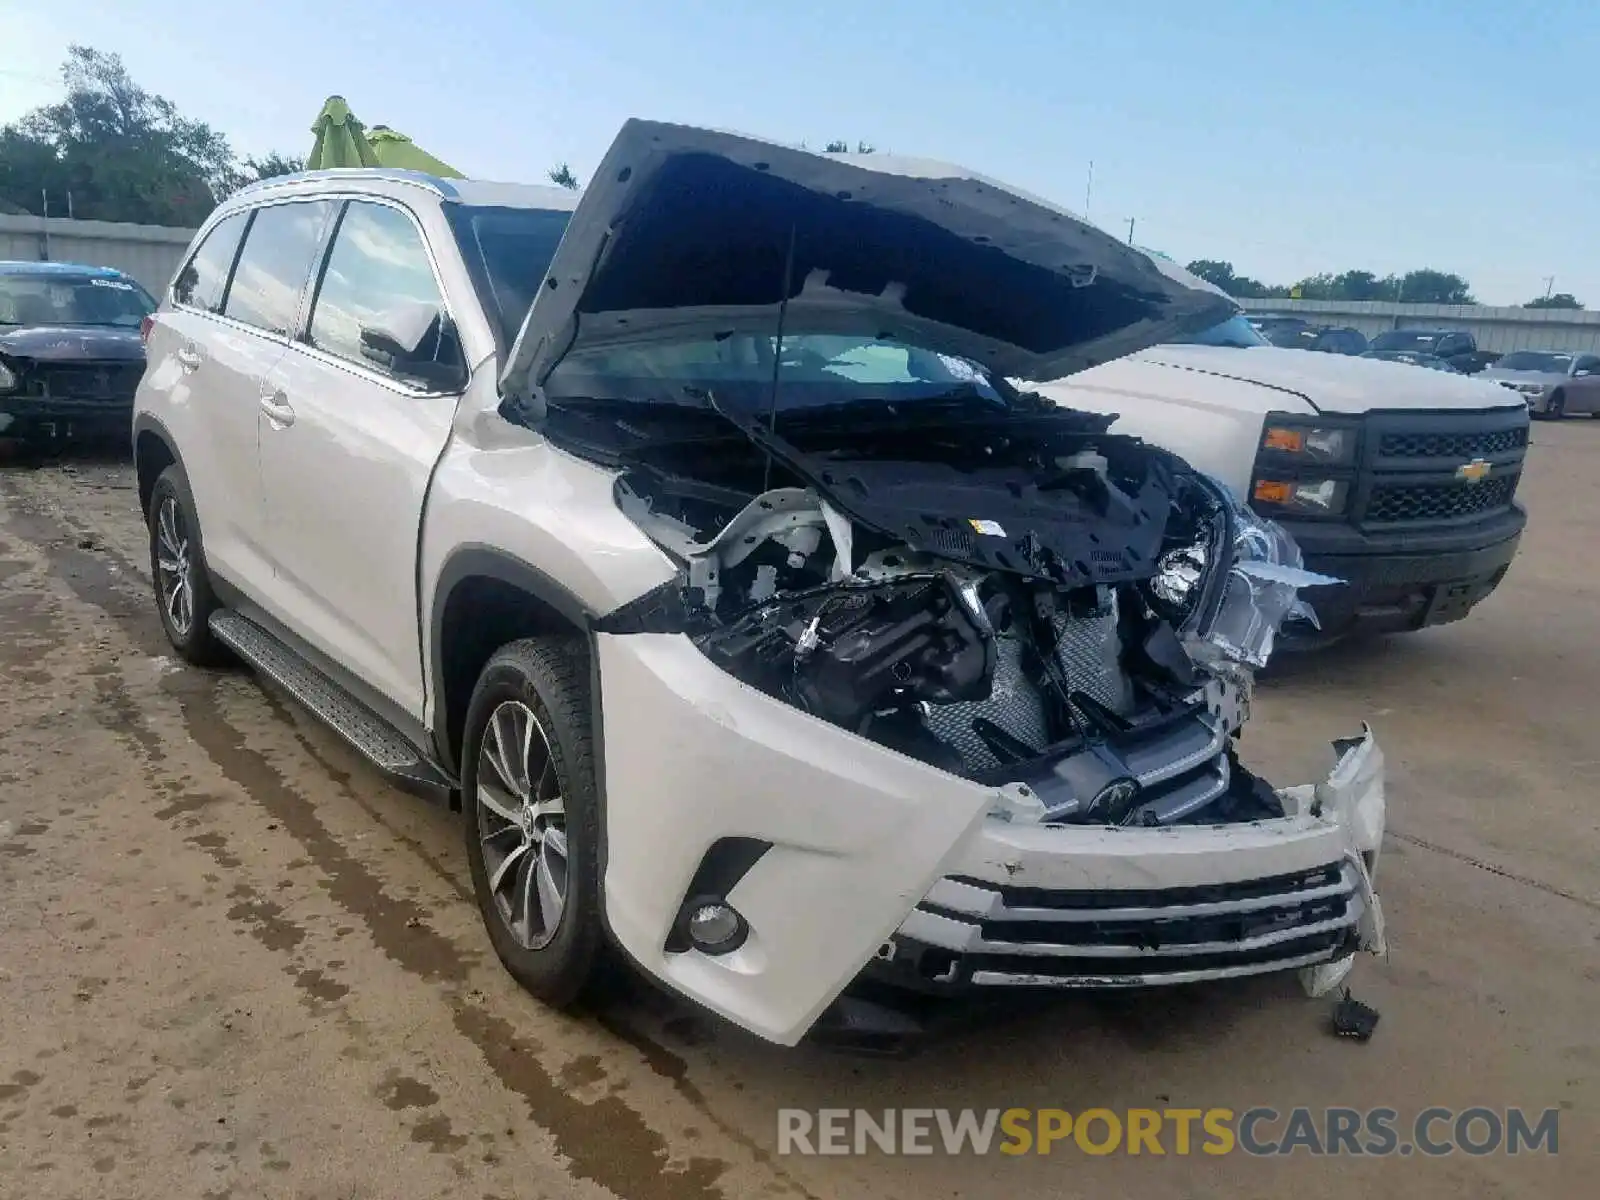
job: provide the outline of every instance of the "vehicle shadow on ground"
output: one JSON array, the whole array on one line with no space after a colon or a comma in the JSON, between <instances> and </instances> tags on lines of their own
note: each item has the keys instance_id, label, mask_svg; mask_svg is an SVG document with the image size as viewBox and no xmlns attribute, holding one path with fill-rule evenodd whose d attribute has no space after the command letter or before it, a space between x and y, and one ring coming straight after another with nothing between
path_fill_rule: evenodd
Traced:
<instances>
[{"instance_id":1,"label":"vehicle shadow on ground","mask_svg":"<svg viewBox=\"0 0 1600 1200\"><path fill-rule=\"evenodd\" d=\"M1450 656L1435 630L1419 633L1355 636L1318 649L1277 653L1266 669L1257 673L1256 689L1267 694L1281 690L1286 693L1312 686L1360 685L1369 688L1424 670Z\"/></svg>"},{"instance_id":2,"label":"vehicle shadow on ground","mask_svg":"<svg viewBox=\"0 0 1600 1200\"><path fill-rule=\"evenodd\" d=\"M132 451L126 439L86 439L79 441L42 444L0 438L0 469L35 469L64 466L125 466L132 461Z\"/></svg>"}]
</instances>

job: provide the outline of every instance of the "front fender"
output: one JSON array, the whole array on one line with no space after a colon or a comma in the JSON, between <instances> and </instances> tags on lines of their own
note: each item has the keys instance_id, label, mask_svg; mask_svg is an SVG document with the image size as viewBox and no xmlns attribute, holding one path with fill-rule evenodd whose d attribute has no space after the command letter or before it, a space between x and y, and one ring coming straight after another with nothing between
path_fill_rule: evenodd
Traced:
<instances>
[{"instance_id":1,"label":"front fender","mask_svg":"<svg viewBox=\"0 0 1600 1200\"><path fill-rule=\"evenodd\" d=\"M898 927L996 801L994 792L878 746L756 691L718 669L681 634L600 635L596 639L601 682L605 792L603 890L610 933L633 960L668 986L766 1039L794 1045ZM714 843L730 836L771 844L725 897L749 923L750 935L739 949L719 957L666 946L696 870Z\"/></svg>"}]
</instances>

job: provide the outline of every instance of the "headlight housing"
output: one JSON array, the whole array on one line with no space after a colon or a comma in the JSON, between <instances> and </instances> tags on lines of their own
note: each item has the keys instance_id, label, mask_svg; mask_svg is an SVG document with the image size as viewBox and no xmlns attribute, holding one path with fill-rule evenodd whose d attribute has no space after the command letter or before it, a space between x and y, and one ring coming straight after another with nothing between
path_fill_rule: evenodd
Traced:
<instances>
[{"instance_id":1,"label":"headlight housing","mask_svg":"<svg viewBox=\"0 0 1600 1200\"><path fill-rule=\"evenodd\" d=\"M0 393L6 393L15 390L19 381L15 372L0 360Z\"/></svg>"},{"instance_id":2,"label":"headlight housing","mask_svg":"<svg viewBox=\"0 0 1600 1200\"><path fill-rule=\"evenodd\" d=\"M1345 466L1354 464L1359 436L1359 427L1353 424L1326 422L1311 423L1270 413L1264 423L1259 452L1260 459L1332 466Z\"/></svg>"},{"instance_id":3,"label":"headlight housing","mask_svg":"<svg viewBox=\"0 0 1600 1200\"><path fill-rule=\"evenodd\" d=\"M1347 511L1354 469L1359 453L1361 428L1359 423L1322 418L1316 419L1273 413L1264 420L1249 497L1249 504L1262 514L1285 517L1338 519Z\"/></svg>"},{"instance_id":4,"label":"headlight housing","mask_svg":"<svg viewBox=\"0 0 1600 1200\"><path fill-rule=\"evenodd\" d=\"M1299 479L1264 477L1258 476L1254 483L1251 496L1252 506L1264 511L1295 515L1331 517L1344 515L1349 494L1349 481L1325 477Z\"/></svg>"}]
</instances>

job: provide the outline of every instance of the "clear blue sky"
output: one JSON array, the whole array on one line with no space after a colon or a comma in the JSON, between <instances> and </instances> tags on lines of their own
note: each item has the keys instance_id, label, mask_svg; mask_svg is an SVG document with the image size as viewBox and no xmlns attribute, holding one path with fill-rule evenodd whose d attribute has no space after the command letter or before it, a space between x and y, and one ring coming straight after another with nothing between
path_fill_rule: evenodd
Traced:
<instances>
[{"instance_id":1,"label":"clear blue sky","mask_svg":"<svg viewBox=\"0 0 1600 1200\"><path fill-rule=\"evenodd\" d=\"M833 137L868 140L881 148L959 162L1081 210L1089 163L1095 163L1091 219L1122 232L1133 215L1137 240L1180 259L1227 258L1242 272L1275 281L1358 266L1382 274L1427 265L1465 273L1483 302L1519 303L1554 285L1600 308L1600 5L1591 0L1292 3L1245 0L1095 3L926 0L569 0L279 0L274 4L220 0L0 0L0 123L59 96L57 71L70 41L120 53L137 80L225 131L240 152L307 151L310 123L328 93L343 93L364 122L389 124L472 176L533 181L561 159L585 177L624 118L637 115L705 124L816 146Z\"/></svg>"}]
</instances>

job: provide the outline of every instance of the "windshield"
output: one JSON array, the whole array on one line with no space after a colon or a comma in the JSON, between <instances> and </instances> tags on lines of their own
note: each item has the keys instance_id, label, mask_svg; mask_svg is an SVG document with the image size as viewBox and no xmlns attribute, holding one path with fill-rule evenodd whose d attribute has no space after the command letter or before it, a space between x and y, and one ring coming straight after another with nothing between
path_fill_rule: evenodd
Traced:
<instances>
[{"instance_id":1,"label":"windshield","mask_svg":"<svg viewBox=\"0 0 1600 1200\"><path fill-rule=\"evenodd\" d=\"M452 205L449 217L464 256L482 277L489 303L507 341L515 340L572 215L567 211L523 208Z\"/></svg>"},{"instance_id":2,"label":"windshield","mask_svg":"<svg viewBox=\"0 0 1600 1200\"><path fill-rule=\"evenodd\" d=\"M41 272L37 274L0 274L0 325L27 326L106 326L137 329L144 317L155 310L155 302L144 290L130 280L108 277Z\"/></svg>"},{"instance_id":3,"label":"windshield","mask_svg":"<svg viewBox=\"0 0 1600 1200\"><path fill-rule=\"evenodd\" d=\"M771 400L776 338L766 333L731 332L715 338L583 349L564 357L545 383L546 395L552 399L648 399L674 403L695 403L694 397L709 391L725 404L739 408L765 407ZM894 341L854 335L794 334L784 337L779 373L778 412L867 401L918 401L959 393L1002 405L1008 402L983 368L970 361Z\"/></svg>"},{"instance_id":4,"label":"windshield","mask_svg":"<svg viewBox=\"0 0 1600 1200\"><path fill-rule=\"evenodd\" d=\"M1268 340L1262 336L1246 317L1241 314L1172 344L1186 344L1245 348L1269 345Z\"/></svg>"},{"instance_id":5,"label":"windshield","mask_svg":"<svg viewBox=\"0 0 1600 1200\"><path fill-rule=\"evenodd\" d=\"M1389 351L1407 351L1427 353L1433 351L1443 334L1438 332L1401 330L1382 333L1373 338L1371 345L1373 349Z\"/></svg>"},{"instance_id":6,"label":"windshield","mask_svg":"<svg viewBox=\"0 0 1600 1200\"><path fill-rule=\"evenodd\" d=\"M1494 367L1498 369L1549 373L1566 374L1570 371L1573 361L1573 355L1547 352L1520 351L1507 354L1495 362Z\"/></svg>"}]
</instances>

